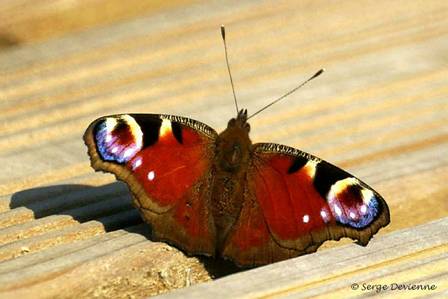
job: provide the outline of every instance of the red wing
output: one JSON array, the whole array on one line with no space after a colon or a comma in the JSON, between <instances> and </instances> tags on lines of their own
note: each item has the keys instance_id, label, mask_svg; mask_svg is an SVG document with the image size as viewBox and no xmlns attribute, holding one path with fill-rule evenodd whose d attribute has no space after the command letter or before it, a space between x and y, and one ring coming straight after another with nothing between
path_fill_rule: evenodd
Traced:
<instances>
[{"instance_id":1,"label":"red wing","mask_svg":"<svg viewBox=\"0 0 448 299\"><path fill-rule=\"evenodd\" d=\"M91 124L84 135L84 139L88 147L92 165L95 169L114 173L118 179L122 180L128 185L134 196L134 203L139 209L144 219L152 225L153 234L156 239L169 241L191 253L215 254L215 234L213 222L209 209L211 178L212 180L211 166L214 153L214 141L217 133L205 125L190 119L166 115L133 114L131 115L117 115L100 118Z\"/></svg>"},{"instance_id":2,"label":"red wing","mask_svg":"<svg viewBox=\"0 0 448 299\"><path fill-rule=\"evenodd\" d=\"M383 198L363 182L337 167L310 155L289 147L273 144L255 144L253 148L253 159L248 171L244 204L240 216L228 238L222 254L242 265L264 264L315 251L325 240L337 240L344 236L357 240L361 245L366 245L372 236L381 228L389 224L389 210Z\"/></svg>"}]
</instances>

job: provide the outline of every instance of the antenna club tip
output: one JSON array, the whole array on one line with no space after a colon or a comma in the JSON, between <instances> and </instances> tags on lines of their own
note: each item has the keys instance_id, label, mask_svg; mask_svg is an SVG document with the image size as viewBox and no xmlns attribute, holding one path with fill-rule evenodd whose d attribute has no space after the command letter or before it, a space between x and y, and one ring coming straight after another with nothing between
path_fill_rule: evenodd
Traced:
<instances>
[{"instance_id":1,"label":"antenna club tip","mask_svg":"<svg viewBox=\"0 0 448 299\"><path fill-rule=\"evenodd\" d=\"M306 81L309 81L321 75L325 70L323 67L322 69L321 69L315 73L312 77L311 77Z\"/></svg>"},{"instance_id":2,"label":"antenna club tip","mask_svg":"<svg viewBox=\"0 0 448 299\"><path fill-rule=\"evenodd\" d=\"M225 39L225 26L222 24L220 28L221 32L222 38Z\"/></svg>"}]
</instances>

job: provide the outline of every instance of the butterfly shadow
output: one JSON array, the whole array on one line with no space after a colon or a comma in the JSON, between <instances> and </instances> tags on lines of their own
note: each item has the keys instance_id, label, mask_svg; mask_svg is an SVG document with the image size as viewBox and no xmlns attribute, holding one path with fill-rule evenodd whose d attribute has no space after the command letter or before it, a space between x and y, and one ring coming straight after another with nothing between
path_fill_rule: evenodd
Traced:
<instances>
[{"instance_id":1,"label":"butterfly shadow","mask_svg":"<svg viewBox=\"0 0 448 299\"><path fill-rule=\"evenodd\" d=\"M81 223L85 223L89 221L96 221L101 223L106 232L122 229L131 233L137 233L152 241L151 230L150 226L144 223L138 212L138 210L132 206L130 193L126 185L121 182L116 182L100 186L94 186L75 184L66 184L32 188L16 192L12 195L9 205L11 209L14 209L23 207L33 212L34 218L38 221L44 217L53 216L67 216ZM204 266L212 278L218 278L244 270L231 262L220 258L213 258L202 256L197 256L198 259ZM22 220L16 218L16 224L27 221L26 219ZM60 217L55 217L52 221L57 222Z\"/></svg>"}]
</instances>

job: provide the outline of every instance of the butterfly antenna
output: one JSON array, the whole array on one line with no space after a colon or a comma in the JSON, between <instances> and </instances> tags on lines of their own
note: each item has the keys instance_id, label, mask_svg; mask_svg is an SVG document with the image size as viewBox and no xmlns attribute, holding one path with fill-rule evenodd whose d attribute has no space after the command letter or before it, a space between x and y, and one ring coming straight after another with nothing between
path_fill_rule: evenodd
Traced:
<instances>
[{"instance_id":1,"label":"butterfly antenna","mask_svg":"<svg viewBox=\"0 0 448 299\"><path fill-rule=\"evenodd\" d=\"M232 89L235 105L237 114L238 114L239 110L236 97L233 81L233 80L230 69L228 58L227 48L225 36L225 29L224 25L221 25L221 35L223 40L224 46L226 63L230 79L230 81Z\"/></svg>"},{"instance_id":2,"label":"butterfly antenna","mask_svg":"<svg viewBox=\"0 0 448 299\"><path fill-rule=\"evenodd\" d=\"M318 71L312 76L299 85L283 95L277 99L273 101L259 110L248 117L247 120L253 117L266 109L271 106L288 96L296 91L302 87L310 81L314 79L320 75L325 71L325 69L321 69Z\"/></svg>"}]
</instances>

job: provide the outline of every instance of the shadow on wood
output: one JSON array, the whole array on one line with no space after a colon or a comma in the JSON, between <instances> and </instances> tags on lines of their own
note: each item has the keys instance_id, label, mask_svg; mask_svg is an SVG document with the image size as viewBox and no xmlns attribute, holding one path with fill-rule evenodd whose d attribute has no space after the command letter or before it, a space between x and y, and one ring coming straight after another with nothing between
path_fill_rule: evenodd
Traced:
<instances>
[{"instance_id":1,"label":"shadow on wood","mask_svg":"<svg viewBox=\"0 0 448 299\"><path fill-rule=\"evenodd\" d=\"M20 211L15 216L12 225L32 220L26 211L32 211L33 219L42 219L46 217L53 217L56 225L59 220L63 228L66 215L80 223L85 223L89 221L96 221L100 223L106 233L119 229L132 233L140 234L152 242L150 225L143 222L137 210L131 205L131 197L125 184L118 182L109 184L97 187L85 185L68 184L34 188L18 192L13 195L10 204L11 210ZM201 256L197 256L198 260L203 264L211 278L219 278L242 270L233 263L224 259ZM48 221L43 221L42 226L42 234L48 227ZM40 225L36 220L36 226Z\"/></svg>"}]
</instances>

